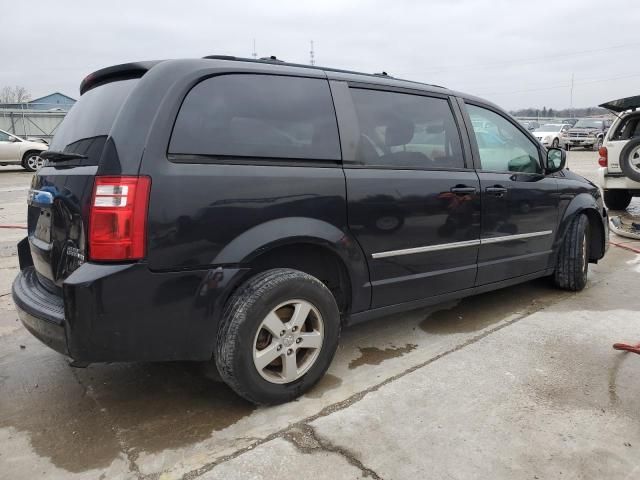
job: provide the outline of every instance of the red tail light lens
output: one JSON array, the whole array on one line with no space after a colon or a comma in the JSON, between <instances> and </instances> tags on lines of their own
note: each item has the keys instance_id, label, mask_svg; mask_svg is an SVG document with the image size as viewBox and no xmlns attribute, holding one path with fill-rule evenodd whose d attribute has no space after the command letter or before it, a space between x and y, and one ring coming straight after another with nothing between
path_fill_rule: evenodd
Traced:
<instances>
[{"instance_id":1,"label":"red tail light lens","mask_svg":"<svg viewBox=\"0 0 640 480\"><path fill-rule=\"evenodd\" d=\"M146 222L150 188L151 181L149 177L96 177L92 200L89 222L89 240L88 251L90 260L107 261L137 260L144 257L146 248Z\"/></svg>"},{"instance_id":2,"label":"red tail light lens","mask_svg":"<svg viewBox=\"0 0 640 480\"><path fill-rule=\"evenodd\" d=\"M603 167L607 167L608 165L608 151L606 147L603 146L599 148L599 157L598 161L599 165Z\"/></svg>"}]
</instances>

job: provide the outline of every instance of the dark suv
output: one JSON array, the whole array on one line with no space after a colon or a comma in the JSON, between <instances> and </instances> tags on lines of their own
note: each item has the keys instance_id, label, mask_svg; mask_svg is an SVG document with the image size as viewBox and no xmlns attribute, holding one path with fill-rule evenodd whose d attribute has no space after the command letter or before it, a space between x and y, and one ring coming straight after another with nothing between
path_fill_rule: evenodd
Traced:
<instances>
[{"instance_id":1,"label":"dark suv","mask_svg":"<svg viewBox=\"0 0 640 480\"><path fill-rule=\"evenodd\" d=\"M13 297L25 328L47 345L79 362L214 360L223 379L240 395L258 404L289 401L312 387L329 367L343 326L549 275L561 289L580 290L586 285L588 263L601 260L608 246L608 223L598 187L564 168L564 150L544 149L524 127L499 108L482 100L438 87L389 77L283 63L275 59L257 60L225 57L134 63L105 68L90 75L81 83L81 98L65 118L46 155L48 164L34 175L28 201L28 237L18 244L21 271L13 285Z\"/></svg>"}]
</instances>

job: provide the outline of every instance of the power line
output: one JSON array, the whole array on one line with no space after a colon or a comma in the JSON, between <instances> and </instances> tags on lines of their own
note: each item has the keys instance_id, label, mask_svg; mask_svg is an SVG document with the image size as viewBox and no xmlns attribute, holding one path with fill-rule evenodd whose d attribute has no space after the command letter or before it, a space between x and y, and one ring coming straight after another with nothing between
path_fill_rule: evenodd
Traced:
<instances>
[{"instance_id":1,"label":"power line","mask_svg":"<svg viewBox=\"0 0 640 480\"><path fill-rule=\"evenodd\" d=\"M534 63L545 62L556 59L568 58L574 56L604 52L616 49L627 48L635 46L640 46L640 42L629 43L594 49L578 51L554 55L548 55L537 57L529 57L525 59L521 59L495 62L487 62L469 65L470 64L445 66L425 71L425 73L436 73L445 72L448 70L461 71L477 69L483 69L495 67L514 66L525 65Z\"/></svg>"},{"instance_id":2,"label":"power line","mask_svg":"<svg viewBox=\"0 0 640 480\"><path fill-rule=\"evenodd\" d=\"M532 88L506 92L495 92L481 93L478 95L507 95L512 94L555 89L564 88L572 88L573 85L583 85L603 82L636 77L640 76L640 73L633 73L635 74L624 75L600 79L591 79L578 82L574 82L572 77L572 82L569 84L556 85Z\"/></svg>"}]
</instances>

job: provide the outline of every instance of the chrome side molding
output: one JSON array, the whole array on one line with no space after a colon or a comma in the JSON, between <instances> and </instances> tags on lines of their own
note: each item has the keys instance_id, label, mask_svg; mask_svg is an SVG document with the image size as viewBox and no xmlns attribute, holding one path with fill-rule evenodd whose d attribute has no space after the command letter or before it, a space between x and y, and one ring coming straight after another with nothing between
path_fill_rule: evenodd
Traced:
<instances>
[{"instance_id":1,"label":"chrome side molding","mask_svg":"<svg viewBox=\"0 0 640 480\"><path fill-rule=\"evenodd\" d=\"M529 233L508 235L497 237L492 237L465 241L440 244L404 249L373 253L372 258L376 259L396 256L407 255L445 250L490 244L498 243L515 240L519 240L542 236L551 235L554 231L549 230Z\"/></svg>"}]
</instances>

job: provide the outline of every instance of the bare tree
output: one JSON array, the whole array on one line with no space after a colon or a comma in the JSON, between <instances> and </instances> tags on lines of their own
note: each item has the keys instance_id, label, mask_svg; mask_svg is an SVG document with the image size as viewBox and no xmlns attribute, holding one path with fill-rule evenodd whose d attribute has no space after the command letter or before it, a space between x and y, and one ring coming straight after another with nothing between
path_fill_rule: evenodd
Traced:
<instances>
[{"instance_id":1,"label":"bare tree","mask_svg":"<svg viewBox=\"0 0 640 480\"><path fill-rule=\"evenodd\" d=\"M31 95L25 87L19 86L4 86L0 91L0 103L20 103L27 102L31 99Z\"/></svg>"}]
</instances>

